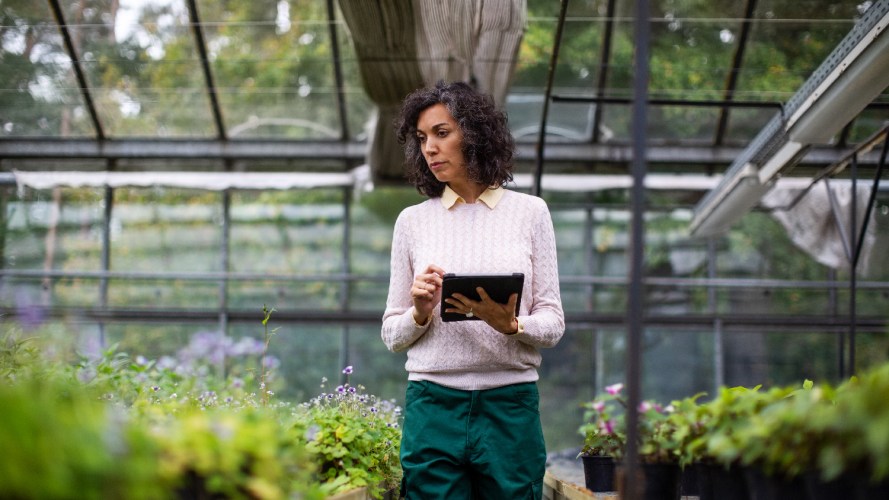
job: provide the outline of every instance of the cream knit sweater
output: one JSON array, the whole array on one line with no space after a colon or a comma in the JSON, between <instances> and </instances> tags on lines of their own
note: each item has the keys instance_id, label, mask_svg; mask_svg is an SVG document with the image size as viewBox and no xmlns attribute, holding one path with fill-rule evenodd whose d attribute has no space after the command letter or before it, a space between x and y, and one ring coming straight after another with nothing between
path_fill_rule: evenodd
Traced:
<instances>
[{"instance_id":1,"label":"cream knit sweater","mask_svg":"<svg viewBox=\"0 0 889 500\"><path fill-rule=\"evenodd\" d=\"M426 380L457 389L478 390L538 380L537 371L541 358L538 348L551 347L557 344L564 332L564 317L560 297L556 249L553 225L547 206L541 198L507 190L493 209L480 202L472 204L458 203L449 209L444 208L440 198L433 198L404 210L395 224L391 254L391 272L387 304L383 319L382 338L389 350L395 352L409 350L406 365L410 380ZM414 322L410 290L415 274L422 272L430 264L436 264L449 273L468 274L492 274L522 272L525 276L519 316L525 333L510 336L499 333L482 321L441 322L439 306L427 326L419 327Z\"/></svg>"}]
</instances>

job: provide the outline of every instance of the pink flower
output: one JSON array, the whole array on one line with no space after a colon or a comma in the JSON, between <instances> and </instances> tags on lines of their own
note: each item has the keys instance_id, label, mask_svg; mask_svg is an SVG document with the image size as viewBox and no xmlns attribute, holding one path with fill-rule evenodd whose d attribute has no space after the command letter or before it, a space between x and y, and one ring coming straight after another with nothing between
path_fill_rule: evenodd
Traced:
<instances>
[{"instance_id":1,"label":"pink flower","mask_svg":"<svg viewBox=\"0 0 889 500\"><path fill-rule=\"evenodd\" d=\"M639 413L644 413L652 409L653 407L651 403L647 401L644 401L639 404L638 409Z\"/></svg>"},{"instance_id":2,"label":"pink flower","mask_svg":"<svg viewBox=\"0 0 889 500\"><path fill-rule=\"evenodd\" d=\"M605 407L605 403L601 401L597 401L593 402L592 407L596 412L601 413L604 411Z\"/></svg>"},{"instance_id":3,"label":"pink flower","mask_svg":"<svg viewBox=\"0 0 889 500\"><path fill-rule=\"evenodd\" d=\"M598 427L600 431L604 434L608 435L614 433L614 423L609 420L600 420L598 423Z\"/></svg>"},{"instance_id":4,"label":"pink flower","mask_svg":"<svg viewBox=\"0 0 889 500\"><path fill-rule=\"evenodd\" d=\"M615 395L619 394L622 390L624 385L621 383L616 383L605 388L606 392L611 395Z\"/></svg>"}]
</instances>

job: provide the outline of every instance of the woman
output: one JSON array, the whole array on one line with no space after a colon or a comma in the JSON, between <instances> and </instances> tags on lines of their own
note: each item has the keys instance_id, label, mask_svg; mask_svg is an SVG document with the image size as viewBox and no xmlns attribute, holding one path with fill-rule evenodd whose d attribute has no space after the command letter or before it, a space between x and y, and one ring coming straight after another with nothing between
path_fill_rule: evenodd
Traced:
<instances>
[{"instance_id":1,"label":"woman","mask_svg":"<svg viewBox=\"0 0 889 500\"><path fill-rule=\"evenodd\" d=\"M408 499L452 499L471 498L511 499L541 498L546 454L538 411L537 372L541 357L537 349L556 345L565 331L559 290L555 240L551 216L542 199L503 188L512 178L513 141L505 115L495 107L493 99L460 82L414 91L404 102L397 129L398 140L404 145L409 179L428 200L403 210L395 224L391 257L391 273L387 305L383 318L382 337L389 351L407 351L408 385L406 395L401 457L404 474L401 493ZM494 301L480 288L478 302L458 294L441 304L442 276L447 272L461 274L525 273L519 315L515 315L516 294L505 305ZM441 322L441 311L472 315L482 321Z\"/></svg>"}]
</instances>

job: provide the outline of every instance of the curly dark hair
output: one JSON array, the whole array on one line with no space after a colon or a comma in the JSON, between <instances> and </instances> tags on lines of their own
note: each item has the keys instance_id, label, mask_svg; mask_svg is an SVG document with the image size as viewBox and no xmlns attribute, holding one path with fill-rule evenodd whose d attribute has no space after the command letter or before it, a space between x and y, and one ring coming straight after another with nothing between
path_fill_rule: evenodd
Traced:
<instances>
[{"instance_id":1,"label":"curly dark hair","mask_svg":"<svg viewBox=\"0 0 889 500\"><path fill-rule=\"evenodd\" d=\"M406 177L421 194L430 197L442 196L446 183L438 181L428 167L416 131L420 112L438 103L444 104L461 129L463 139L462 150L469 178L474 181L487 186L502 186L513 180L513 160L515 143L508 127L506 114L498 109L492 97L477 91L465 82L446 83L440 80L435 86L417 90L406 97L396 124L397 139L404 147L405 155Z\"/></svg>"}]
</instances>

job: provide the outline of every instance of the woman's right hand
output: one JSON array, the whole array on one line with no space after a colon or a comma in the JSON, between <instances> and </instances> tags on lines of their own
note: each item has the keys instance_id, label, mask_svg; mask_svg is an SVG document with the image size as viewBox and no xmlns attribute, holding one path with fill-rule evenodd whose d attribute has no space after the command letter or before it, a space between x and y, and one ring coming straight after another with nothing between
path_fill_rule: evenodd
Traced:
<instances>
[{"instance_id":1,"label":"woman's right hand","mask_svg":"<svg viewBox=\"0 0 889 500\"><path fill-rule=\"evenodd\" d=\"M425 325L431 316L435 307L441 300L442 276L446 273L443 269L431 263L422 273L416 275L411 288L411 296L414 308L414 321L419 325Z\"/></svg>"}]
</instances>

